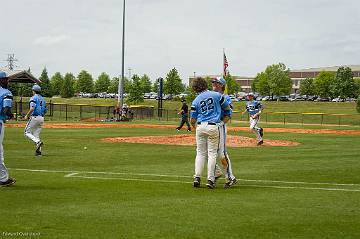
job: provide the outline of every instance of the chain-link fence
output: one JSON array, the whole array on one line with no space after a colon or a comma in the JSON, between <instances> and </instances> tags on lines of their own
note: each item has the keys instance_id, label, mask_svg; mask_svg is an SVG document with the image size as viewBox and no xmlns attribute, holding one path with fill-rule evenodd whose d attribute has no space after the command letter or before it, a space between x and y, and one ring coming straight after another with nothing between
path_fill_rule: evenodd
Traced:
<instances>
[{"instance_id":1,"label":"chain-link fence","mask_svg":"<svg viewBox=\"0 0 360 239\"><path fill-rule=\"evenodd\" d=\"M160 109L150 106L130 106L126 112L117 111L116 107L105 105L63 104L49 102L47 105L48 111L46 115L46 119L52 121L116 121L120 119L124 120L148 120L171 121L179 121L181 117L178 114L178 110ZM266 123L275 123L288 124L292 123L299 124L315 124L324 125L328 124L335 125L355 125L360 126L360 114L336 114L314 113L284 112L268 112L264 111L261 117L261 122ZM24 117L29 108L28 102L20 102L14 102L14 114L15 112L18 120ZM248 116L249 115L234 111L233 114L232 120L237 121L248 121Z\"/></svg>"},{"instance_id":2,"label":"chain-link fence","mask_svg":"<svg viewBox=\"0 0 360 239\"><path fill-rule=\"evenodd\" d=\"M329 125L347 125L360 126L360 114L337 114L315 113L311 113L289 112L263 112L261 116L261 122L266 123L295 124L306 124ZM241 121L248 121L248 114L242 114L239 112L234 112L232 119L238 119Z\"/></svg>"}]
</instances>

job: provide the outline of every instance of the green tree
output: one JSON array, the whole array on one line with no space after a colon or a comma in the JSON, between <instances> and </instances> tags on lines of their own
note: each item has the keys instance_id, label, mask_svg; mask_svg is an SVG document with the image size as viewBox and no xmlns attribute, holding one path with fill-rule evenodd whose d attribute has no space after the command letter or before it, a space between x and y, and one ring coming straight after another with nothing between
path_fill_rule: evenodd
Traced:
<instances>
[{"instance_id":1,"label":"green tree","mask_svg":"<svg viewBox=\"0 0 360 239\"><path fill-rule=\"evenodd\" d=\"M303 95L312 95L316 94L316 93L314 85L314 79L312 78L307 78L302 80L301 79L300 88L300 93Z\"/></svg>"},{"instance_id":2,"label":"green tree","mask_svg":"<svg viewBox=\"0 0 360 239\"><path fill-rule=\"evenodd\" d=\"M152 87L152 91L154 92L158 92L159 88L159 81L157 80L156 79L153 83Z\"/></svg>"},{"instance_id":3,"label":"green tree","mask_svg":"<svg viewBox=\"0 0 360 239\"><path fill-rule=\"evenodd\" d=\"M107 75L104 71L98 78L95 83L95 92L107 92L110 85L110 79L109 75Z\"/></svg>"},{"instance_id":4,"label":"green tree","mask_svg":"<svg viewBox=\"0 0 360 239\"><path fill-rule=\"evenodd\" d=\"M275 64L268 66L265 71L258 74L256 78L256 89L263 95L267 95L271 96L276 95L286 95L291 92L292 82L289 76L289 69L282 63L278 63L280 64Z\"/></svg>"},{"instance_id":5,"label":"green tree","mask_svg":"<svg viewBox=\"0 0 360 239\"><path fill-rule=\"evenodd\" d=\"M275 64L267 67L265 71L268 77L271 95L278 95L278 96L282 95L286 95L290 93L291 92L292 84L291 77L290 79L289 72L290 70L286 68L285 64L281 63L277 64Z\"/></svg>"},{"instance_id":6,"label":"green tree","mask_svg":"<svg viewBox=\"0 0 360 239\"><path fill-rule=\"evenodd\" d=\"M132 81L129 79L125 77L124 78L124 92L129 93L132 85Z\"/></svg>"},{"instance_id":7,"label":"green tree","mask_svg":"<svg viewBox=\"0 0 360 239\"><path fill-rule=\"evenodd\" d=\"M358 113L360 113L360 95L357 99L357 101L356 108Z\"/></svg>"},{"instance_id":8,"label":"green tree","mask_svg":"<svg viewBox=\"0 0 360 239\"><path fill-rule=\"evenodd\" d=\"M333 96L342 98L343 99L350 97L353 98L353 97L357 97L359 88L358 87L353 78L353 74L351 68L347 67L346 68L342 67L340 67L337 71L337 72L331 86L331 91Z\"/></svg>"},{"instance_id":9,"label":"green tree","mask_svg":"<svg viewBox=\"0 0 360 239\"><path fill-rule=\"evenodd\" d=\"M356 86L358 90L357 92L357 96L360 96L360 78L356 77L354 78L355 84L358 86Z\"/></svg>"},{"instance_id":10,"label":"green tree","mask_svg":"<svg viewBox=\"0 0 360 239\"><path fill-rule=\"evenodd\" d=\"M322 71L324 72L320 72L318 76L315 78L314 83L316 95L317 95L321 97L328 97L332 96L331 87L331 86L333 83L335 77L335 73L334 72L330 72Z\"/></svg>"},{"instance_id":11,"label":"green tree","mask_svg":"<svg viewBox=\"0 0 360 239\"><path fill-rule=\"evenodd\" d=\"M114 77L110 82L110 84L108 90L109 93L118 93L119 81L119 77ZM124 77L124 91L125 93L129 93L130 89L132 83L131 82L128 78Z\"/></svg>"},{"instance_id":12,"label":"green tree","mask_svg":"<svg viewBox=\"0 0 360 239\"><path fill-rule=\"evenodd\" d=\"M118 77L113 77L108 88L107 92L112 93L118 93L118 89L119 79Z\"/></svg>"},{"instance_id":13,"label":"green tree","mask_svg":"<svg viewBox=\"0 0 360 239\"><path fill-rule=\"evenodd\" d=\"M147 93L151 92L152 86L150 79L145 73L141 78L140 81L141 87L143 91L143 93Z\"/></svg>"},{"instance_id":14,"label":"green tree","mask_svg":"<svg viewBox=\"0 0 360 239\"><path fill-rule=\"evenodd\" d=\"M270 88L267 74L265 72L261 72L260 74L259 72L255 78L254 82L256 91L257 91L262 95L266 96L266 95L270 96L271 92L271 90ZM254 92L254 87L253 90Z\"/></svg>"},{"instance_id":15,"label":"green tree","mask_svg":"<svg viewBox=\"0 0 360 239\"><path fill-rule=\"evenodd\" d=\"M133 103L136 104L144 101L142 88L141 87L141 81L140 77L135 74L132 78L132 82L129 93L128 101Z\"/></svg>"},{"instance_id":16,"label":"green tree","mask_svg":"<svg viewBox=\"0 0 360 239\"><path fill-rule=\"evenodd\" d=\"M56 72L51 78L50 83L52 91L52 95L60 95L60 91L63 85L63 81L64 81L63 77L60 72Z\"/></svg>"},{"instance_id":17,"label":"green tree","mask_svg":"<svg viewBox=\"0 0 360 239\"><path fill-rule=\"evenodd\" d=\"M18 96L23 96L27 97L32 96L32 85L28 83L16 83L10 82L9 85L9 89L12 93L13 95Z\"/></svg>"},{"instance_id":18,"label":"green tree","mask_svg":"<svg viewBox=\"0 0 360 239\"><path fill-rule=\"evenodd\" d=\"M252 92L259 92L258 88L257 87L257 86L259 79L258 79L255 77L251 84L251 88ZM256 74L258 75L261 73Z\"/></svg>"},{"instance_id":19,"label":"green tree","mask_svg":"<svg viewBox=\"0 0 360 239\"><path fill-rule=\"evenodd\" d=\"M207 82L208 86L208 90L212 90L212 82L213 78L209 76L206 76L205 79Z\"/></svg>"},{"instance_id":20,"label":"green tree","mask_svg":"<svg viewBox=\"0 0 360 239\"><path fill-rule=\"evenodd\" d=\"M75 91L74 88L74 83L76 79L74 75L71 73L67 73L64 78L60 93L61 97L65 98L69 98L74 96Z\"/></svg>"},{"instance_id":21,"label":"green tree","mask_svg":"<svg viewBox=\"0 0 360 239\"><path fill-rule=\"evenodd\" d=\"M42 96L49 97L51 97L52 96L51 91L50 81L48 75L46 68L44 68L39 79L41 82L40 84L41 88L41 92Z\"/></svg>"},{"instance_id":22,"label":"green tree","mask_svg":"<svg viewBox=\"0 0 360 239\"><path fill-rule=\"evenodd\" d=\"M184 91L184 85L183 85L177 70L175 69L177 68L173 68L167 75L164 84L164 93L174 95L179 94Z\"/></svg>"},{"instance_id":23,"label":"green tree","mask_svg":"<svg viewBox=\"0 0 360 239\"><path fill-rule=\"evenodd\" d=\"M197 95L195 91L193 90L191 85L189 86L188 86L186 91L189 93L186 98L186 102L191 103L192 103L194 99L195 99Z\"/></svg>"},{"instance_id":24,"label":"green tree","mask_svg":"<svg viewBox=\"0 0 360 239\"><path fill-rule=\"evenodd\" d=\"M230 73L228 73L225 78L227 91L227 94L233 94L239 92L240 88L240 84L235 81L234 77L231 76Z\"/></svg>"},{"instance_id":25,"label":"green tree","mask_svg":"<svg viewBox=\"0 0 360 239\"><path fill-rule=\"evenodd\" d=\"M92 93L94 90L94 84L92 76L87 71L83 70L79 73L79 74L77 78L76 86L76 90L77 92L81 92Z\"/></svg>"}]
</instances>

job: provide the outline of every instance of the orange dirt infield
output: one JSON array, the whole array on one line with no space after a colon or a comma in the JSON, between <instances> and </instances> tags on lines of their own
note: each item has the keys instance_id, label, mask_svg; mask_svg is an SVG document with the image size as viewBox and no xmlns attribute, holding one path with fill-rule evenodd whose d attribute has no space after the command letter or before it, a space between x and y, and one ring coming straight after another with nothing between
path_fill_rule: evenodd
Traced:
<instances>
[{"instance_id":1,"label":"orange dirt infield","mask_svg":"<svg viewBox=\"0 0 360 239\"><path fill-rule=\"evenodd\" d=\"M101 141L108 142L116 142L137 143L152 144L173 145L192 146L196 145L195 135L180 135L158 136L152 136L130 137L125 137L105 138ZM241 136L236 136L229 135L227 138L227 147L256 147L257 142L255 139ZM262 146L296 146L300 144L295 142L279 140L266 140Z\"/></svg>"},{"instance_id":2,"label":"orange dirt infield","mask_svg":"<svg viewBox=\"0 0 360 239\"><path fill-rule=\"evenodd\" d=\"M55 123L45 122L44 128L57 128L61 129L70 128L144 128L167 129L174 129L178 126L172 125L163 125L141 124L132 124L110 123ZM356 135L360 135L360 130L343 130L321 129L306 129L284 128L265 128L264 131L265 132L296 133L305 134L341 134ZM228 127L228 131L238 132L241 131L249 131L249 127ZM11 123L6 125L6 127L11 127L20 128L25 127L25 123Z\"/></svg>"}]
</instances>

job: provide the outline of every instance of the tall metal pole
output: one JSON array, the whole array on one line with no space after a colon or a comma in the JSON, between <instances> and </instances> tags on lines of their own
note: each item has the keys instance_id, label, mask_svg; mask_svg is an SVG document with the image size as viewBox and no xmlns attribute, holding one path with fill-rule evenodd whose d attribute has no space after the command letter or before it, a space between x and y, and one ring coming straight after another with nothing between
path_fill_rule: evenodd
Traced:
<instances>
[{"instance_id":1,"label":"tall metal pole","mask_svg":"<svg viewBox=\"0 0 360 239\"><path fill-rule=\"evenodd\" d=\"M121 109L122 108L124 101L124 96L123 98L124 92L124 60L125 42L125 0L123 0L123 25L122 42L122 75L120 81L119 79L118 94L119 94L118 101L118 105Z\"/></svg>"}]
</instances>

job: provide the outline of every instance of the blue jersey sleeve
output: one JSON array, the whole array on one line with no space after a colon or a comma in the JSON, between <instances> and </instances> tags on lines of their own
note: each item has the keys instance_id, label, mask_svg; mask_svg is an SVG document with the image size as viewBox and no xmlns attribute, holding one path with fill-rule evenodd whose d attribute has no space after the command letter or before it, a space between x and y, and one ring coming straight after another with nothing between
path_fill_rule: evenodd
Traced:
<instances>
[{"instance_id":1,"label":"blue jersey sleeve","mask_svg":"<svg viewBox=\"0 0 360 239\"><path fill-rule=\"evenodd\" d=\"M226 100L225 100L224 96L221 96L220 101L221 108L224 112L224 116L230 116L231 112L230 113L230 109L226 109L229 107L229 102Z\"/></svg>"},{"instance_id":2,"label":"blue jersey sleeve","mask_svg":"<svg viewBox=\"0 0 360 239\"><path fill-rule=\"evenodd\" d=\"M36 99L33 97L32 96L29 102L30 108L32 108L32 109L36 107Z\"/></svg>"},{"instance_id":3,"label":"blue jersey sleeve","mask_svg":"<svg viewBox=\"0 0 360 239\"><path fill-rule=\"evenodd\" d=\"M6 108L11 108L12 106L13 97L11 93L10 92L8 93L4 96L3 102L3 106L1 107Z\"/></svg>"},{"instance_id":4,"label":"blue jersey sleeve","mask_svg":"<svg viewBox=\"0 0 360 239\"><path fill-rule=\"evenodd\" d=\"M195 101L194 101L191 106L191 113L190 114L191 118L197 119L198 115L198 113L196 109Z\"/></svg>"}]
</instances>

